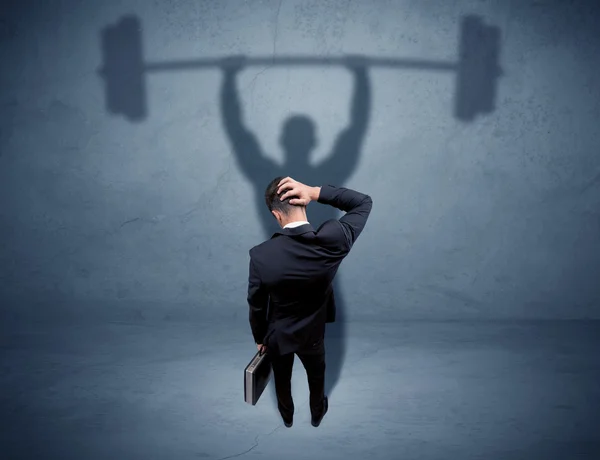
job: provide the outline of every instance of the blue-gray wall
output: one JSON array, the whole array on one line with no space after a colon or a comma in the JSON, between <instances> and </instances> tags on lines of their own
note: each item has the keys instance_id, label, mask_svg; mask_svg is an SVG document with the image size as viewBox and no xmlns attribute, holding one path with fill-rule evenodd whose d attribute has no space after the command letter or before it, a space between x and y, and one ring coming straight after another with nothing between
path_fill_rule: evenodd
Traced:
<instances>
[{"instance_id":1,"label":"blue-gray wall","mask_svg":"<svg viewBox=\"0 0 600 460\"><path fill-rule=\"evenodd\" d=\"M248 249L270 236L259 197L264 188L262 172L244 170L222 125L219 96L222 74L218 69L148 75L147 84L148 118L135 124L106 112L103 83L96 72L102 61L100 31L128 13L141 19L145 59L155 61L231 55L338 55L345 54L456 60L460 19L467 14L478 14L501 31L500 61L503 71L493 113L467 124L452 115L456 76L451 73L383 69L370 69L371 109L357 164L342 176L331 173L331 182L370 194L375 202L369 223L338 275L348 320L400 320L408 318L600 318L600 113L598 12L591 1L261 1L87 1L17 2L3 8L0 26L0 110L0 288L3 314L50 318L69 315L246 320ZM285 158L279 140L283 121L297 114L307 115L315 124L318 144L311 160L316 165L325 159L349 121L353 79L346 68L262 67L245 68L238 81L244 121L256 136L266 156L281 164ZM318 204L309 205L309 217L316 221ZM295 177L295 169L282 172Z\"/></svg>"}]
</instances>

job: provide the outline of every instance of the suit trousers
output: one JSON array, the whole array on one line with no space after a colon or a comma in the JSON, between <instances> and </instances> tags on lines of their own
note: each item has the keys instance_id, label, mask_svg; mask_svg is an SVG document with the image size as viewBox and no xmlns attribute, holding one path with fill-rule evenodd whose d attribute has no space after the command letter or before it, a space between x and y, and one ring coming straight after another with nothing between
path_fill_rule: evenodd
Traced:
<instances>
[{"instance_id":1,"label":"suit trousers","mask_svg":"<svg viewBox=\"0 0 600 460\"><path fill-rule=\"evenodd\" d=\"M298 355L306 371L310 395L310 409L313 419L317 419L321 416L324 409L324 401L325 361L325 353L324 340L322 337L320 340L293 353L283 355L275 356L271 358L279 411L284 421L289 422L292 420L294 412L294 405L291 392L291 379L294 360L294 354Z\"/></svg>"}]
</instances>

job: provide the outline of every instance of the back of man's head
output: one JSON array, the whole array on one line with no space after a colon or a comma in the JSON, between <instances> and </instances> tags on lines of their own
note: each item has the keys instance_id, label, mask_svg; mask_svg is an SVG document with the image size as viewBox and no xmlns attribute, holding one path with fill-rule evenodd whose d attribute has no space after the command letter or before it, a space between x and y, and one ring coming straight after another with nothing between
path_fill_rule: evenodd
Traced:
<instances>
[{"instance_id":1,"label":"back of man's head","mask_svg":"<svg viewBox=\"0 0 600 460\"><path fill-rule=\"evenodd\" d=\"M284 194L286 190L283 190L278 194L279 183L286 177L282 176L281 177L277 177L272 180L267 187L265 193L265 201L268 208L271 212L274 210L279 212L288 217L293 211L306 207L304 206L293 205L288 202L295 197L291 196L282 201L279 198Z\"/></svg>"}]
</instances>

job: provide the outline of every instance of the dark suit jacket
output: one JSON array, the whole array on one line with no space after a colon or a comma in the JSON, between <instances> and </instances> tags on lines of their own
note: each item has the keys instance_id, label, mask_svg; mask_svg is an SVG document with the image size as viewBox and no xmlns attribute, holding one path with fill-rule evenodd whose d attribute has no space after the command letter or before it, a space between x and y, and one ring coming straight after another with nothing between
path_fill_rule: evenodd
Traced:
<instances>
[{"instance_id":1,"label":"dark suit jacket","mask_svg":"<svg viewBox=\"0 0 600 460\"><path fill-rule=\"evenodd\" d=\"M268 240L250 250L248 301L250 309L249 319L255 343L264 343L272 354L285 354L297 351L315 342L324 336L326 322L334 322L336 309L332 282L342 261L348 254L364 227L372 208L372 201L369 196L350 189L326 185L321 187L318 203L333 206L347 213L338 220L332 219L325 222L316 230L309 224L283 229L275 234Z\"/></svg>"}]
</instances>

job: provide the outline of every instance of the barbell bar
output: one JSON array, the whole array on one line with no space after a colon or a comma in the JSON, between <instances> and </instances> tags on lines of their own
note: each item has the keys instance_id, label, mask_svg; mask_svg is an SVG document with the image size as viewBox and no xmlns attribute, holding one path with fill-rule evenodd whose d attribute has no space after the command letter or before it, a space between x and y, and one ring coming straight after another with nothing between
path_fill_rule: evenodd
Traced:
<instances>
[{"instance_id":1,"label":"barbell bar","mask_svg":"<svg viewBox=\"0 0 600 460\"><path fill-rule=\"evenodd\" d=\"M473 121L477 115L490 113L494 110L498 79L503 73L498 63L500 42L500 33L497 27L485 25L480 17L471 15L463 18L461 22L459 48L459 58L457 62L433 60L361 57L360 62L367 67L457 72L454 109L455 117L463 121ZM123 115L131 121L142 121L147 114L145 74L154 72L196 70L210 68L225 68L228 60L215 58L194 59L164 62L144 62L140 21L134 16L124 16L117 24L106 27L102 32L102 44L103 66L98 70L105 83L106 107L110 113ZM243 59L243 66L326 66L349 65L348 57L276 56L272 57L249 57Z\"/></svg>"},{"instance_id":2,"label":"barbell bar","mask_svg":"<svg viewBox=\"0 0 600 460\"><path fill-rule=\"evenodd\" d=\"M243 60L244 66L310 66L312 65L323 66L333 65L331 66L344 65L348 62L346 57L283 56L282 56L275 57L260 57L246 58ZM415 59L373 58L364 58L365 65L369 67L382 67L448 71L457 70L457 65L452 62L440 62ZM154 71L187 70L207 68L226 67L223 59L208 59L186 60L161 63L161 62L145 64L143 67L144 71Z\"/></svg>"}]
</instances>

